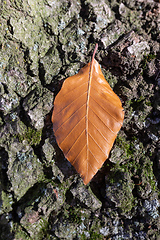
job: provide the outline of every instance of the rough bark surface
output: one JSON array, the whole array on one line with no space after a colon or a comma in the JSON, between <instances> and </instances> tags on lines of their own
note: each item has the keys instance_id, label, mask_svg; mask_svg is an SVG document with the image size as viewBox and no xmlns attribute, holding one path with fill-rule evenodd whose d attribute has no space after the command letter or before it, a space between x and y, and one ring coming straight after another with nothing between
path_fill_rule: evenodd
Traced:
<instances>
[{"instance_id":1,"label":"rough bark surface","mask_svg":"<svg viewBox=\"0 0 160 240\"><path fill-rule=\"evenodd\" d=\"M49 1L37 0L33 1L27 0L1 0L0 5L0 165L0 239L14 240L71 239L110 239L114 240L123 239L159 239L160 225L159 207L160 171L160 70L160 2L151 0L137 0L133 1L125 0L110 1L106 0L73 0ZM88 186L85 186L79 176L58 147L53 132L51 120L54 99L61 87L63 80L77 73L86 63L90 62L96 41L100 45L96 57L101 66L102 72L114 91L121 99L125 114L124 124L118 135L109 157L110 161L106 161L104 165L97 173Z\"/></svg>"}]
</instances>

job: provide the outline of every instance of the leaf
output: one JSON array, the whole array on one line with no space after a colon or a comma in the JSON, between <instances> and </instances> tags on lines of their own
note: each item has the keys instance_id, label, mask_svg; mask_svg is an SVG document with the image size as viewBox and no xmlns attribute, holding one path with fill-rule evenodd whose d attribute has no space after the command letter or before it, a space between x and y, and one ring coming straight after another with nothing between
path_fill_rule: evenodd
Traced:
<instances>
[{"instance_id":1,"label":"leaf","mask_svg":"<svg viewBox=\"0 0 160 240\"><path fill-rule=\"evenodd\" d=\"M103 76L100 66L94 57L98 45L97 44L91 62L84 66L79 72L79 73L66 79L60 91L56 97L54 103L54 108L52 116L53 129L58 145L62 149L65 156L75 168L82 178L85 184L88 184L107 158L112 147L118 132L122 125L124 117L124 113L120 99L113 91Z\"/></svg>"}]
</instances>

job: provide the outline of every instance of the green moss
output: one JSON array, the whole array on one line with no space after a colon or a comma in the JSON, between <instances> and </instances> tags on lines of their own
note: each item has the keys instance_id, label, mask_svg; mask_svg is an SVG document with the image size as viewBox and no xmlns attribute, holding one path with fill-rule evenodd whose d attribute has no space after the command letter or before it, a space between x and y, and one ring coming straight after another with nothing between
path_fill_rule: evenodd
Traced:
<instances>
[{"instance_id":1,"label":"green moss","mask_svg":"<svg viewBox=\"0 0 160 240\"><path fill-rule=\"evenodd\" d=\"M112 172L114 172L114 174L112 173L110 177L110 182L111 184L115 183L118 176L117 171L118 170L120 169L120 171L131 174L131 177L138 176L141 182L142 182L140 186L138 187L143 188L148 183L150 184L152 191L157 191L156 183L155 178L153 171L153 167L152 169L153 164L150 160L149 158L144 155L145 156L142 156L138 163L135 159L132 159L127 162L127 163L122 165L116 164L112 170Z\"/></svg>"},{"instance_id":2,"label":"green moss","mask_svg":"<svg viewBox=\"0 0 160 240\"><path fill-rule=\"evenodd\" d=\"M90 233L90 237L89 238L87 237L86 236L83 232L80 238L80 240L88 240L86 239L94 240L98 240L96 239L101 240L105 238L100 234L92 230L93 231L88 232Z\"/></svg>"},{"instance_id":3,"label":"green moss","mask_svg":"<svg viewBox=\"0 0 160 240\"><path fill-rule=\"evenodd\" d=\"M111 88L115 88L114 87L117 82L117 78L113 75L112 74L108 69L107 71L103 68L101 69L104 76L107 81L111 87Z\"/></svg>"},{"instance_id":4,"label":"green moss","mask_svg":"<svg viewBox=\"0 0 160 240\"><path fill-rule=\"evenodd\" d=\"M125 140L125 138L119 135L118 135L116 139L116 145L120 147L120 148L124 150L126 157L129 158L133 156L134 152L134 143L131 141L129 142Z\"/></svg>"},{"instance_id":5,"label":"green moss","mask_svg":"<svg viewBox=\"0 0 160 240\"><path fill-rule=\"evenodd\" d=\"M100 234L96 232L92 231L90 234L90 240L96 240L98 239L101 240L105 238Z\"/></svg>"},{"instance_id":6,"label":"green moss","mask_svg":"<svg viewBox=\"0 0 160 240\"><path fill-rule=\"evenodd\" d=\"M16 222L13 226L13 229L12 230L15 234L14 239L28 240L32 240L32 238L30 238L28 234L24 231L23 230L21 226L17 223Z\"/></svg>"},{"instance_id":7,"label":"green moss","mask_svg":"<svg viewBox=\"0 0 160 240\"><path fill-rule=\"evenodd\" d=\"M78 208L76 211L72 209L70 209L70 216L71 222L79 224L82 222L81 218L81 214Z\"/></svg>"},{"instance_id":8,"label":"green moss","mask_svg":"<svg viewBox=\"0 0 160 240\"><path fill-rule=\"evenodd\" d=\"M38 224L41 225L39 227L41 228L35 239L36 240L40 240L44 239L44 237L49 240L50 238L48 233L49 227L49 222L43 218L41 216L42 221Z\"/></svg>"},{"instance_id":9,"label":"green moss","mask_svg":"<svg viewBox=\"0 0 160 240\"><path fill-rule=\"evenodd\" d=\"M140 162L140 165L137 171L137 174L140 175L141 175L142 181L142 188L144 183L144 185L148 182L150 184L152 191L156 191L157 190L156 186L155 177L153 171L153 164L148 158L148 161L146 161L146 158L142 158ZM143 165L143 169L142 167Z\"/></svg>"},{"instance_id":10,"label":"green moss","mask_svg":"<svg viewBox=\"0 0 160 240\"><path fill-rule=\"evenodd\" d=\"M80 224L82 222L81 217L82 213L81 215L81 212L79 208L71 208L71 207L67 209L64 211L64 217L69 220L69 222Z\"/></svg>"},{"instance_id":11,"label":"green moss","mask_svg":"<svg viewBox=\"0 0 160 240\"><path fill-rule=\"evenodd\" d=\"M147 106L152 106L152 104L150 100L147 101L146 99L146 102L145 102Z\"/></svg>"},{"instance_id":12,"label":"green moss","mask_svg":"<svg viewBox=\"0 0 160 240\"><path fill-rule=\"evenodd\" d=\"M119 163L115 164L111 170L110 175L108 178L108 190L111 193L107 193L109 197L113 199L116 203L122 214L130 211L133 207L137 205L137 199L132 195L133 188L137 192L137 196L142 197L147 197L151 194L158 191L156 185L155 177L153 171L153 164L149 157L149 155L144 148L143 143L138 140L137 137L133 137L129 142L124 135L118 135L116 142L116 146L124 150L120 158L125 160L125 163Z\"/></svg>"},{"instance_id":13,"label":"green moss","mask_svg":"<svg viewBox=\"0 0 160 240\"><path fill-rule=\"evenodd\" d=\"M134 109L132 110L143 109L144 108L145 98L144 96L140 96L138 99L134 99L130 102L130 106Z\"/></svg>"},{"instance_id":14,"label":"green moss","mask_svg":"<svg viewBox=\"0 0 160 240\"><path fill-rule=\"evenodd\" d=\"M30 145L38 145L40 143L42 134L42 129L40 130L36 130L30 127L29 127L25 130L24 134L20 135L19 133L18 138L21 143L23 140L27 140Z\"/></svg>"},{"instance_id":15,"label":"green moss","mask_svg":"<svg viewBox=\"0 0 160 240\"><path fill-rule=\"evenodd\" d=\"M4 123L2 118L0 116L0 125L1 127Z\"/></svg>"},{"instance_id":16,"label":"green moss","mask_svg":"<svg viewBox=\"0 0 160 240\"><path fill-rule=\"evenodd\" d=\"M13 202L12 195L7 193L3 191L2 192L1 196L3 204L2 207L3 205L3 210L4 212L8 212L12 210L12 204Z\"/></svg>"},{"instance_id":17,"label":"green moss","mask_svg":"<svg viewBox=\"0 0 160 240\"><path fill-rule=\"evenodd\" d=\"M117 206L122 214L124 214L130 212L135 204L134 203L134 197L132 193L134 186L133 182L130 180L131 174L125 170L124 169L123 167L117 164L111 171L111 175L109 177L109 187L108 191L110 191L110 197L114 199L116 202Z\"/></svg>"},{"instance_id":18,"label":"green moss","mask_svg":"<svg viewBox=\"0 0 160 240\"><path fill-rule=\"evenodd\" d=\"M151 54L149 54L145 56L144 57L141 63L141 67L143 68L144 71L147 67L147 63L156 58L156 55L149 53Z\"/></svg>"},{"instance_id":19,"label":"green moss","mask_svg":"<svg viewBox=\"0 0 160 240\"><path fill-rule=\"evenodd\" d=\"M135 202L134 197L132 194L132 190L134 190L128 186L128 184L126 181L124 185L123 183L122 190L125 194L126 195L121 196L121 193L119 196L121 200L122 198L120 209L123 214L131 211L134 206L135 206Z\"/></svg>"}]
</instances>

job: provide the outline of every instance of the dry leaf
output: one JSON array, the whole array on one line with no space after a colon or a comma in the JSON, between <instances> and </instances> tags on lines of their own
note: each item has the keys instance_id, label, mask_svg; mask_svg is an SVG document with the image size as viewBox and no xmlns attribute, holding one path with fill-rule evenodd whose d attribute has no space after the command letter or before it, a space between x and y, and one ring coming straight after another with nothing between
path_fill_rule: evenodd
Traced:
<instances>
[{"instance_id":1,"label":"dry leaf","mask_svg":"<svg viewBox=\"0 0 160 240\"><path fill-rule=\"evenodd\" d=\"M114 93L102 74L100 66L94 58L95 52L98 46L97 44L91 62L84 66L79 72L79 73L66 79L60 91L56 97L54 103L54 108L52 116L53 128L56 139L59 146L62 150L65 156L75 168L82 178L85 184L87 184L101 167L108 156L118 132L122 125L124 117L124 113L121 102L118 96Z\"/></svg>"}]
</instances>

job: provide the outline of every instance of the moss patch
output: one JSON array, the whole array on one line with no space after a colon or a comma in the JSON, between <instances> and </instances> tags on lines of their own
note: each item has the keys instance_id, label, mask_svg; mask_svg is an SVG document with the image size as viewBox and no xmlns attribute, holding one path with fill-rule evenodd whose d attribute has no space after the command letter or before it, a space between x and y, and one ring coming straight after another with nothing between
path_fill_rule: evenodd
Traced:
<instances>
[{"instance_id":1,"label":"moss patch","mask_svg":"<svg viewBox=\"0 0 160 240\"><path fill-rule=\"evenodd\" d=\"M3 204L2 207L3 205L3 211L6 212L10 212L12 210L12 206L13 202L12 195L7 193L3 191L2 192L1 196Z\"/></svg>"},{"instance_id":2,"label":"moss patch","mask_svg":"<svg viewBox=\"0 0 160 240\"><path fill-rule=\"evenodd\" d=\"M149 54L144 56L144 57L141 63L141 67L142 67L144 71L147 67L148 62L149 62L157 57L156 56L155 54L150 54L152 53Z\"/></svg>"},{"instance_id":3,"label":"moss patch","mask_svg":"<svg viewBox=\"0 0 160 240\"><path fill-rule=\"evenodd\" d=\"M132 193L134 186L133 182L131 180L131 176L129 172L125 172L123 168L122 169L120 165L118 165L114 168L113 168L110 176L107 182L110 184L106 186L106 194L109 199L116 204L116 207L118 207L122 215L124 215L130 212L132 209L134 205L134 197Z\"/></svg>"},{"instance_id":4,"label":"moss patch","mask_svg":"<svg viewBox=\"0 0 160 240\"><path fill-rule=\"evenodd\" d=\"M124 152L124 155L125 153L127 159L133 156L134 152L134 143L127 141L126 140L123 136L118 135L116 139L116 145L120 147Z\"/></svg>"},{"instance_id":5,"label":"moss patch","mask_svg":"<svg viewBox=\"0 0 160 240\"><path fill-rule=\"evenodd\" d=\"M12 231L16 232L15 233L14 239L28 240L32 240L33 239L29 237L29 233L28 235L19 224L15 223L13 226Z\"/></svg>"},{"instance_id":6,"label":"moss patch","mask_svg":"<svg viewBox=\"0 0 160 240\"><path fill-rule=\"evenodd\" d=\"M64 211L64 215L66 219L67 218L70 222L80 224L82 221L81 216L82 218L81 210L78 208L71 208L71 207L67 209Z\"/></svg>"},{"instance_id":7,"label":"moss patch","mask_svg":"<svg viewBox=\"0 0 160 240\"><path fill-rule=\"evenodd\" d=\"M40 143L42 134L42 129L38 130L36 130L30 127L29 127L25 130L24 134L20 135L18 135L18 138L21 143L23 140L27 140L29 145L38 145Z\"/></svg>"},{"instance_id":8,"label":"moss patch","mask_svg":"<svg viewBox=\"0 0 160 240\"><path fill-rule=\"evenodd\" d=\"M86 236L83 232L80 238L80 240L88 240L86 239L94 240L98 240L96 239L102 240L105 238L100 234L94 231L91 231L90 233L90 237L89 238L87 237Z\"/></svg>"}]
</instances>

